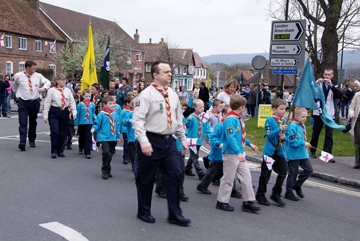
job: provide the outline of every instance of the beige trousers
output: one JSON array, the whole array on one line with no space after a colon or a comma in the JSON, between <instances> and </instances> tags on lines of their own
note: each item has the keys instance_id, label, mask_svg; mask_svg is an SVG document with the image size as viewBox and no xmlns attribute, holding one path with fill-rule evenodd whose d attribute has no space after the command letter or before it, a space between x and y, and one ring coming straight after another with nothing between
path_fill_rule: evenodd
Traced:
<instances>
[{"instance_id":1,"label":"beige trousers","mask_svg":"<svg viewBox=\"0 0 360 241\"><path fill-rule=\"evenodd\" d=\"M230 198L233 185L235 177L236 175L240 179L242 187L243 201L251 201L255 200L254 190L253 190L251 173L250 172L247 162L240 162L236 154L223 154L223 176L220 181L220 185L217 198L218 201L224 203L229 203Z\"/></svg>"}]
</instances>

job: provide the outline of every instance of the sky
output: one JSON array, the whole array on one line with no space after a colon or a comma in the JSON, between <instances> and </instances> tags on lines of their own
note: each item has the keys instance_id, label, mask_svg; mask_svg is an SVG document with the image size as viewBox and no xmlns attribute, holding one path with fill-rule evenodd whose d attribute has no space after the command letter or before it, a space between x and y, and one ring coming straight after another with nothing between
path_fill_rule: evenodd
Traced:
<instances>
[{"instance_id":1,"label":"sky","mask_svg":"<svg viewBox=\"0 0 360 241\"><path fill-rule=\"evenodd\" d=\"M201 56L206 56L216 54L229 54L262 53L268 55L270 42L271 22L268 11L269 5L269 0L103 0L40 0L43 2L64 8L116 22L124 30L133 38L136 29L138 29L140 36L140 43L147 43L151 37L152 42L159 42L163 37L170 47L183 48L190 48Z\"/></svg>"}]
</instances>

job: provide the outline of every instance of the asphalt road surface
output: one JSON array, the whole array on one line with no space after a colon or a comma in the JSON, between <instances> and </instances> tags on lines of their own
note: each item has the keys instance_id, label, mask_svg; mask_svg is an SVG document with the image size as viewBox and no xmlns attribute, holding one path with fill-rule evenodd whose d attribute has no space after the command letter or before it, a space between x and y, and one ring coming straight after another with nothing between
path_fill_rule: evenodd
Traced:
<instances>
[{"instance_id":1,"label":"asphalt road surface","mask_svg":"<svg viewBox=\"0 0 360 241\"><path fill-rule=\"evenodd\" d=\"M65 150L65 158L50 159L50 147L49 126L43 123L42 116L38 120L38 134L35 148L26 147L26 152L21 152L18 148L18 118L14 116L10 119L0 117L0 241L19 241L56 240L82 241L155 240L315 240L359 240L360 232L360 194L359 190L310 178L304 185L305 199L295 202L285 200L286 206L282 208L272 204L268 207L262 207L259 214L245 213L241 211L242 200L231 198L230 202L235 208L235 212L226 212L215 209L217 186L210 185L211 195L198 194L195 189L199 180L195 177L185 177L185 192L190 201L181 203L184 216L192 220L190 227L181 227L167 223L167 201L153 194L152 213L157 222L153 224L144 223L136 218L137 205L136 188L130 164L122 165L122 151L119 147L113 158L112 165L113 178L106 180L101 179L101 153L93 153L90 160L78 155L76 137L72 150ZM258 164L250 163L254 186L257 187L259 172ZM271 190L274 180L273 176L267 188ZM199 156L207 155L203 150Z\"/></svg>"}]
</instances>

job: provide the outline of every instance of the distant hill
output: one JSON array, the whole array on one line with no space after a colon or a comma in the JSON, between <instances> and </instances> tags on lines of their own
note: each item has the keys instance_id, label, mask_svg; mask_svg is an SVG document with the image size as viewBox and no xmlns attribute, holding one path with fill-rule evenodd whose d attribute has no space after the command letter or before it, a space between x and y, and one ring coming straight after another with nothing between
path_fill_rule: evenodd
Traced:
<instances>
[{"instance_id":1,"label":"distant hill","mask_svg":"<svg viewBox=\"0 0 360 241\"><path fill-rule=\"evenodd\" d=\"M252 58L257 55L261 55L265 57L265 53L263 52L264 53L242 54L221 54L217 55L203 56L201 57L203 61L210 64L219 62L220 63L224 63L228 65L229 65L237 63L251 63ZM343 68L347 68L358 67L360 66L360 50L345 50L344 52L343 63ZM340 65L341 54L340 52L338 56L339 64ZM266 58L268 58L270 53L266 53Z\"/></svg>"}]
</instances>

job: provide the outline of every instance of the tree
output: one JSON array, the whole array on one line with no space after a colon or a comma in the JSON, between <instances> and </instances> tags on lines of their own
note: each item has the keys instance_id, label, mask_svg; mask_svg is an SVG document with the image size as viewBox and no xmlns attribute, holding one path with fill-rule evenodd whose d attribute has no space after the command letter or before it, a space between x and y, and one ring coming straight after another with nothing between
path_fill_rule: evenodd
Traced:
<instances>
[{"instance_id":1,"label":"tree","mask_svg":"<svg viewBox=\"0 0 360 241\"><path fill-rule=\"evenodd\" d=\"M324 69L329 68L334 69L335 79L337 79L338 55L338 51L343 49L340 45L344 39L344 48L349 49L360 48L360 36L355 33L355 27L359 27L360 23L360 4L359 0L299 0L272 0L270 7L270 13L272 17L282 21L285 17L287 3L290 3L288 11L288 20L307 18L307 24L306 39L307 45L306 52L312 52L311 58L314 68L316 77L321 77ZM321 36L319 42L318 35Z\"/></svg>"},{"instance_id":2,"label":"tree","mask_svg":"<svg viewBox=\"0 0 360 241\"><path fill-rule=\"evenodd\" d=\"M111 71L115 72L119 72L123 70L123 64L127 58L127 52L130 48L123 39L116 38L113 33L109 33L102 31L97 31L93 33L94 50L95 52L96 70L99 74L101 66L100 64L104 56L104 52L106 44L106 38L107 34L109 34L111 39L110 52L110 65ZM68 40L62 49L53 54L52 59L60 68L60 72L64 73L67 77L71 77L75 72L82 73L82 65L83 59L85 55L87 46L87 36L82 38L77 38L72 42Z\"/></svg>"}]
</instances>

